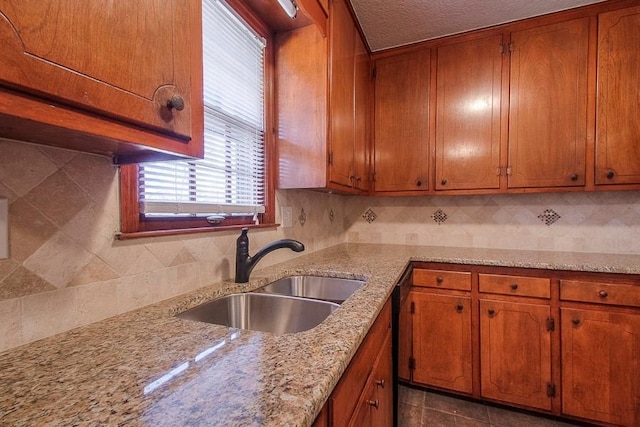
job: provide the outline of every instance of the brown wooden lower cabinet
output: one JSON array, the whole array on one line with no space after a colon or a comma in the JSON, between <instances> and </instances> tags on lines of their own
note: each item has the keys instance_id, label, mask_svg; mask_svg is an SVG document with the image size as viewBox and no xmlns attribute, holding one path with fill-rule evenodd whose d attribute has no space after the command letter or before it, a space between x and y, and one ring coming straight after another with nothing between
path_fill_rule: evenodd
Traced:
<instances>
[{"instance_id":1,"label":"brown wooden lower cabinet","mask_svg":"<svg viewBox=\"0 0 640 427\"><path fill-rule=\"evenodd\" d=\"M430 387L475 398L608 426L640 427L640 275L578 272L415 262L413 267L419 282L414 284L400 322L399 372L402 381L418 386ZM448 277L467 277L456 286L444 287ZM411 341L402 336L411 333Z\"/></svg>"},{"instance_id":2,"label":"brown wooden lower cabinet","mask_svg":"<svg viewBox=\"0 0 640 427\"><path fill-rule=\"evenodd\" d=\"M345 371L313 425L314 427L369 426L391 426L393 422L392 353L391 342L391 302L389 299L385 305Z\"/></svg>"}]
</instances>

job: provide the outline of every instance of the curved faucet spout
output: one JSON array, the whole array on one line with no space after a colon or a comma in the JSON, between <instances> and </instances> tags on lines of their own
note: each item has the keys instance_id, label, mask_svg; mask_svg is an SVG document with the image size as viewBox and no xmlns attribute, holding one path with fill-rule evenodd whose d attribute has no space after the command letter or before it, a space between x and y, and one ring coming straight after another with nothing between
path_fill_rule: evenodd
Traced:
<instances>
[{"instance_id":1,"label":"curved faucet spout","mask_svg":"<svg viewBox=\"0 0 640 427\"><path fill-rule=\"evenodd\" d=\"M298 241L290 239L282 239L268 244L256 252L254 256L249 256L249 249L248 228L243 228L241 234L237 240L236 251L236 268L235 283L248 283L251 272L257 263L267 254L275 250L283 248L288 248L296 252L301 252L305 249L303 244Z\"/></svg>"}]
</instances>

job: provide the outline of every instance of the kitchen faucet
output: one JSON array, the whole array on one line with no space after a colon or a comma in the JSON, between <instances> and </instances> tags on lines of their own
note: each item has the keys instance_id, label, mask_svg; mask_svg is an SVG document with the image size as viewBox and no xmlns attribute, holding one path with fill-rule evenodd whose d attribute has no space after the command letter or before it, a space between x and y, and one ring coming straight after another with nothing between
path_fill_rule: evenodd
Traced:
<instances>
[{"instance_id":1,"label":"kitchen faucet","mask_svg":"<svg viewBox=\"0 0 640 427\"><path fill-rule=\"evenodd\" d=\"M249 277L252 270L259 261L267 254L275 250L282 248L288 248L296 252L301 252L305 249L303 244L297 240L287 239L278 240L268 244L256 252L254 256L249 256L249 249L248 228L243 228L240 235L237 240L236 245L236 266L235 283L245 283L249 281Z\"/></svg>"}]
</instances>

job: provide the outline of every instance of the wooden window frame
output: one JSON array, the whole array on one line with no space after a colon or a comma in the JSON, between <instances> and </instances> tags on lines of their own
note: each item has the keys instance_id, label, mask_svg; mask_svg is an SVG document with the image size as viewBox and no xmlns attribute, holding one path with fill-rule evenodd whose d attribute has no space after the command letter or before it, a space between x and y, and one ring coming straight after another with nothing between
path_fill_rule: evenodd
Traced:
<instances>
[{"instance_id":1,"label":"wooden window frame","mask_svg":"<svg viewBox=\"0 0 640 427\"><path fill-rule=\"evenodd\" d=\"M139 208L138 175L138 164L120 165L120 232L115 236L121 240L134 238L236 230L244 227L257 228L275 227L275 182L277 175L276 164L276 137L274 133L275 125L275 90L274 86L275 76L275 62L273 40L269 27L255 15L251 9L240 0L227 0L228 4L259 34L267 40L267 45L265 51L264 95L265 117L265 213L258 214L259 224L255 224L252 215L227 217L221 223L213 225L208 223L204 217L196 218L192 217L170 218L164 217L150 218L141 213Z\"/></svg>"}]
</instances>

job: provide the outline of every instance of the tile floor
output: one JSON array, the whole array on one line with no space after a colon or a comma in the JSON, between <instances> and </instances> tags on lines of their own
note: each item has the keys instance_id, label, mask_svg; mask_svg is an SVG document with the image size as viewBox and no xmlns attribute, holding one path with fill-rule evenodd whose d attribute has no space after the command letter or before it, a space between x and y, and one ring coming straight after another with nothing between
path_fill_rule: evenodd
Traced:
<instances>
[{"instance_id":1,"label":"tile floor","mask_svg":"<svg viewBox=\"0 0 640 427\"><path fill-rule=\"evenodd\" d=\"M401 385L399 392L399 427L447 427L451 426L466 427L560 427L586 426L589 425L556 420L519 411L509 410L499 407L453 397L449 395L423 391L407 387Z\"/></svg>"}]
</instances>

